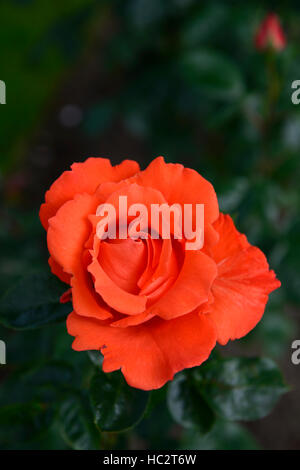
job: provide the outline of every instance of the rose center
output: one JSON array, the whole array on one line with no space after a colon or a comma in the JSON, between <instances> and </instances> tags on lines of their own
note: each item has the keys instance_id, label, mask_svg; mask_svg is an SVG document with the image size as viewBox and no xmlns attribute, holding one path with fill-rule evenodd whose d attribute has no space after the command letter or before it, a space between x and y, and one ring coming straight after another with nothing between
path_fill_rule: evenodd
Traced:
<instances>
[{"instance_id":1,"label":"rose center","mask_svg":"<svg viewBox=\"0 0 300 470\"><path fill-rule=\"evenodd\" d=\"M115 240L111 239L104 241L100 244L99 257L99 261L103 269L106 273L119 287L128 292L134 294L138 294L139 290L137 283L147 264L147 247L145 241L140 239L136 240L129 238L124 240L116 239Z\"/></svg>"}]
</instances>

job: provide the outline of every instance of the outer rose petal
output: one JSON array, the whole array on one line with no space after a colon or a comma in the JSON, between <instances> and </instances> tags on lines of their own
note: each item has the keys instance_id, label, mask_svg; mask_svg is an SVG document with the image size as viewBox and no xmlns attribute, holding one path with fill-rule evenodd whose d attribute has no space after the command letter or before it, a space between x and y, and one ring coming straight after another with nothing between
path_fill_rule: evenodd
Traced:
<instances>
[{"instance_id":1,"label":"outer rose petal","mask_svg":"<svg viewBox=\"0 0 300 470\"><path fill-rule=\"evenodd\" d=\"M276 279L274 271L270 271L267 261L263 253L257 248L250 245L245 236L239 233L236 229L230 216L221 214L214 226L221 236L219 242L212 250L212 256L218 264L218 275L212 286L212 292L214 300L207 308L209 317L213 320L217 328L217 341L224 345L230 340L241 338L254 328L262 316L270 293L281 285L280 281Z\"/></svg>"},{"instance_id":2,"label":"outer rose petal","mask_svg":"<svg viewBox=\"0 0 300 470\"><path fill-rule=\"evenodd\" d=\"M86 194L79 194L74 199L67 202L59 209L56 215L49 220L49 227L47 237L48 248L52 258L60 265L65 273L74 274L78 266L81 262L82 255L85 243L88 239L91 229L91 225L88 218L89 214L96 212L98 201L97 197Z\"/></svg>"},{"instance_id":3,"label":"outer rose petal","mask_svg":"<svg viewBox=\"0 0 300 470\"><path fill-rule=\"evenodd\" d=\"M61 281L67 284L70 284L70 275L64 272L61 266L51 257L50 257L48 261L52 273L58 277Z\"/></svg>"},{"instance_id":4,"label":"outer rose petal","mask_svg":"<svg viewBox=\"0 0 300 470\"><path fill-rule=\"evenodd\" d=\"M164 196L168 204L179 203L205 203L206 216L210 222L215 221L219 215L219 211L217 197L212 184L205 179L198 173L194 170L187 168L180 164L166 163L162 157L158 157L152 161L146 169L138 174L135 179L137 183L159 190Z\"/></svg>"},{"instance_id":5,"label":"outer rose petal","mask_svg":"<svg viewBox=\"0 0 300 470\"><path fill-rule=\"evenodd\" d=\"M205 241L214 243L217 241L215 232L212 228L210 224L218 218L219 214L219 208L216 193L211 183L204 178L195 170L187 168L180 164L166 163L163 157L158 157L152 161L148 167L143 171L139 172L133 179L139 184L144 186L148 186L152 188L158 189L162 194L170 206L174 203L185 204L205 204L204 213Z\"/></svg>"},{"instance_id":6,"label":"outer rose petal","mask_svg":"<svg viewBox=\"0 0 300 470\"><path fill-rule=\"evenodd\" d=\"M45 196L45 202L40 209L40 218L43 226L47 231L48 225L48 220L55 215L58 209L67 201L73 199L76 194L84 193L93 194L97 187L104 182L117 182L132 176L139 171L139 166L137 162L129 160L125 160L117 166L113 167L109 159L101 158L88 158L84 163L74 163L71 167L71 171L65 171L53 184Z\"/></svg>"},{"instance_id":7,"label":"outer rose petal","mask_svg":"<svg viewBox=\"0 0 300 470\"><path fill-rule=\"evenodd\" d=\"M103 369L106 373L120 369L129 385L140 389L149 390L160 388L180 370L199 365L207 359L216 342L216 331L214 325L206 315L199 315L195 312L170 321L166 321L158 319L153 319L145 325L125 328L112 328L105 322L100 322L79 316L74 313L70 314L67 321L68 332L76 338L73 343L73 350L83 350L100 349L104 356Z\"/></svg>"},{"instance_id":8,"label":"outer rose petal","mask_svg":"<svg viewBox=\"0 0 300 470\"><path fill-rule=\"evenodd\" d=\"M55 216L49 221L48 238L47 237L49 251L52 257L62 268L64 272L73 276L71 280L73 305L77 312L84 315L104 319L111 317L109 309L99 305L97 301L93 286L90 286L88 282L88 273L83 259L84 245L89 236L91 226L87 216L97 210L98 202L96 195L81 194L75 196L75 199L67 202L60 208Z\"/></svg>"}]
</instances>

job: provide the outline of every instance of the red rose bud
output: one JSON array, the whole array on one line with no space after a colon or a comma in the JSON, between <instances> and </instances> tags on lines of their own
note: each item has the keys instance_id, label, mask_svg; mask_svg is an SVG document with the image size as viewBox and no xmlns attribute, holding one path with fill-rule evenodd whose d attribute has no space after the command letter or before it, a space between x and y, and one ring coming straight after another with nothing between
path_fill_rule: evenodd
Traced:
<instances>
[{"instance_id":1,"label":"red rose bud","mask_svg":"<svg viewBox=\"0 0 300 470\"><path fill-rule=\"evenodd\" d=\"M281 27L278 16L273 13L267 15L265 19L261 24L255 36L255 44L256 48L260 50L264 49L270 45L273 49L280 50L284 49L286 43L286 39L282 28Z\"/></svg>"}]
</instances>

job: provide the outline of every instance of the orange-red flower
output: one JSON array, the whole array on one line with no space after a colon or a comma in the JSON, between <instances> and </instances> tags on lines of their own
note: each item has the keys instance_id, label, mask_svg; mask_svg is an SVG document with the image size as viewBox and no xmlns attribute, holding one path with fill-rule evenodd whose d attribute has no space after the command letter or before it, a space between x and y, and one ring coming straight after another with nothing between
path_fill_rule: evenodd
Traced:
<instances>
[{"instance_id":1,"label":"orange-red flower","mask_svg":"<svg viewBox=\"0 0 300 470\"><path fill-rule=\"evenodd\" d=\"M152 162L145 171L140 171L137 162L126 160L114 168L107 159L90 158L83 163L75 163L57 179L46 194L46 199L40 210L41 221L46 230L50 256L49 263L53 273L70 285L70 290L61 300L71 297L74 311L68 316L67 325L69 333L75 337L73 348L77 350L101 350L104 356L103 371L110 372L120 368L129 385L146 390L160 388L180 370L199 365L208 358L217 341L222 344L247 334L261 319L270 292L280 286L263 253L249 244L245 236L237 231L230 216L219 213L217 198L212 185L195 171L178 164L166 164L161 156ZM126 195L131 203L151 204L158 201L173 204L204 204L205 243L201 250L185 251L185 240L167 239L162 238L101 240L95 235L98 218L96 212L99 205L108 201L115 205L118 195Z\"/></svg>"},{"instance_id":2,"label":"orange-red flower","mask_svg":"<svg viewBox=\"0 0 300 470\"><path fill-rule=\"evenodd\" d=\"M282 50L286 45L286 38L277 15L273 13L269 13L259 27L257 32L255 36L255 44L258 49L264 49L268 47L268 45L277 50Z\"/></svg>"}]
</instances>

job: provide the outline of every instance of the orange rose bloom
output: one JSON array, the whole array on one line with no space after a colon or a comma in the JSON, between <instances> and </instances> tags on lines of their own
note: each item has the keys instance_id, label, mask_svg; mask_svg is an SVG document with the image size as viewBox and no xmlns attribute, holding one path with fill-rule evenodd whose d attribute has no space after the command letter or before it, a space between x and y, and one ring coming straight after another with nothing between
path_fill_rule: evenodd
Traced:
<instances>
[{"instance_id":1,"label":"orange rose bloom","mask_svg":"<svg viewBox=\"0 0 300 470\"><path fill-rule=\"evenodd\" d=\"M70 285L70 289L61 301L72 300L73 310L67 320L68 332L75 337L73 348L78 351L87 350L100 350L104 356L103 367L104 373L120 369L129 385L146 390L160 388L180 370L199 365L208 358L217 341L222 344L246 335L262 317L269 293L280 286L263 253L249 244L245 236L237 231L230 216L219 213L217 198L212 185L195 171L178 164L166 164L160 156L141 172L137 162L126 160L113 168L108 159L90 158L83 163L75 163L55 181L48 192L40 210L40 219L46 230L50 256L49 263L53 273ZM204 245L201 250L184 250L185 240L165 239L160 238L101 240L96 235L97 218L96 213L98 206L106 202L114 205L120 195L127 196L129 204L142 203L149 207L153 203L204 204Z\"/></svg>"}]
</instances>

